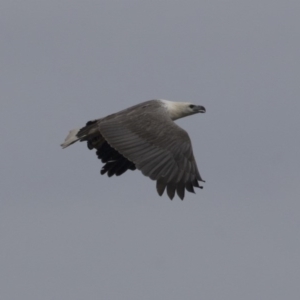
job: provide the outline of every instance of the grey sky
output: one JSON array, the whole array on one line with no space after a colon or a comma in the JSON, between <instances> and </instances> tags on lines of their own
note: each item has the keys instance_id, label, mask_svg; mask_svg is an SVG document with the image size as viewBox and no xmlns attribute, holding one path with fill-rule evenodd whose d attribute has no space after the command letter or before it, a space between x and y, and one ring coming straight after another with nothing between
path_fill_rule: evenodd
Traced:
<instances>
[{"instance_id":1,"label":"grey sky","mask_svg":"<svg viewBox=\"0 0 300 300\"><path fill-rule=\"evenodd\" d=\"M0 238L0 298L5 300L100 299L174 299L210 300L298 299L300 292L300 238L299 229L300 161L299 157L300 105L300 78L299 1L260 0L246 1L112 1L4 1L0 3L1 63L0 81L1 95L0 126L1 141ZM100 176L101 165L94 154L80 143L62 151L59 146L70 129L82 126L88 120L100 117L154 97L205 105L208 113L179 120L178 124L189 132L200 172L206 183L203 191L198 190L196 195L188 193L182 203L177 196L173 201L157 195L154 183L137 171L129 172L118 178Z\"/></svg>"}]
</instances>

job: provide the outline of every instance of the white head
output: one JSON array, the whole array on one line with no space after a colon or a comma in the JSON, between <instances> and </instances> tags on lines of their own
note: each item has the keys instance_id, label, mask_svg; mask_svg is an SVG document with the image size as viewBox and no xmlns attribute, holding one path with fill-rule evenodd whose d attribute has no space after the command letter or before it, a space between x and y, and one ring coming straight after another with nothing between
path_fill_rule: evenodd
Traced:
<instances>
[{"instance_id":1,"label":"white head","mask_svg":"<svg viewBox=\"0 0 300 300\"><path fill-rule=\"evenodd\" d=\"M191 115L198 113L204 113L207 111L206 110L203 106L197 105L191 103L183 102L175 102L167 100L164 100L160 99L160 100L165 106L169 113L172 120L174 120Z\"/></svg>"}]
</instances>

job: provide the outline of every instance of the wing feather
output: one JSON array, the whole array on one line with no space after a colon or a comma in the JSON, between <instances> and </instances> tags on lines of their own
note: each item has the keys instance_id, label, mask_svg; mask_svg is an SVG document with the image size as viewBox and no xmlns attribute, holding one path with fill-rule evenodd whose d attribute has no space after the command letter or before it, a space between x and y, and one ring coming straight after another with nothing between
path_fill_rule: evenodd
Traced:
<instances>
[{"instance_id":1,"label":"wing feather","mask_svg":"<svg viewBox=\"0 0 300 300\"><path fill-rule=\"evenodd\" d=\"M188 134L171 120L167 112L159 101L150 101L147 105L138 105L133 109L115 114L102 119L98 120L98 127L101 134L110 146L131 162L146 176L157 181L157 192L161 196L167 187L168 198L173 199L176 191L180 199L184 199L184 190L194 193L193 187L200 187L198 181L203 181L198 170L193 154L191 142ZM118 172L119 167L122 171L122 167L112 166L108 175Z\"/></svg>"}]
</instances>

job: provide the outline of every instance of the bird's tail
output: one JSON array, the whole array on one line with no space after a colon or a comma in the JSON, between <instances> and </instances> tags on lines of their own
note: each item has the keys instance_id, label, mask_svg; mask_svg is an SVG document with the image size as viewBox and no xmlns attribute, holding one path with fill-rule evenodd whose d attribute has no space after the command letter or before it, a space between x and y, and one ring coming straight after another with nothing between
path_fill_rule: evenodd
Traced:
<instances>
[{"instance_id":1,"label":"bird's tail","mask_svg":"<svg viewBox=\"0 0 300 300\"><path fill-rule=\"evenodd\" d=\"M97 125L97 120L95 120L87 122L86 126L85 126L80 129L74 129L70 131L65 140L61 145L62 148L65 148L78 141L78 140L83 141L87 141L95 137L100 135Z\"/></svg>"},{"instance_id":2,"label":"bird's tail","mask_svg":"<svg viewBox=\"0 0 300 300\"><path fill-rule=\"evenodd\" d=\"M61 144L61 146L63 149L69 146L74 143L80 139L77 135L80 130L81 129L74 129L70 131L65 140L64 143Z\"/></svg>"}]
</instances>

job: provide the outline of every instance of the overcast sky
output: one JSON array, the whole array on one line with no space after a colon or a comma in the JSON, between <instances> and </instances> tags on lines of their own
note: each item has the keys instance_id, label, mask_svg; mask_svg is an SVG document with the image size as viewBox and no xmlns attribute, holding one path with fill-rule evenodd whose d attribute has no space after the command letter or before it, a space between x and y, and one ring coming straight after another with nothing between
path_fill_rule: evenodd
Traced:
<instances>
[{"instance_id":1,"label":"overcast sky","mask_svg":"<svg viewBox=\"0 0 300 300\"><path fill-rule=\"evenodd\" d=\"M0 89L1 93L0 128L1 143L0 180L0 298L4 300L66 300L99 299L112 300L125 299L134 300L171 299L208 300L299 299L300 291L300 133L300 17L300 1L276 0L121 1L35 0L2 0L0 6ZM189 132L200 173L206 181L204 190L198 190L196 195L188 193L182 202L177 196L171 202L166 195L158 197L153 181L136 171L112 178L100 176L101 162L82 142L64 150L59 147L70 129L83 126L88 120L102 117L140 102L155 98L192 102L206 107L207 113L179 120L178 124Z\"/></svg>"}]
</instances>

